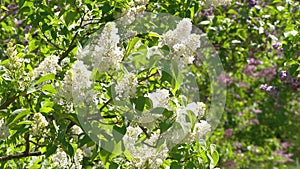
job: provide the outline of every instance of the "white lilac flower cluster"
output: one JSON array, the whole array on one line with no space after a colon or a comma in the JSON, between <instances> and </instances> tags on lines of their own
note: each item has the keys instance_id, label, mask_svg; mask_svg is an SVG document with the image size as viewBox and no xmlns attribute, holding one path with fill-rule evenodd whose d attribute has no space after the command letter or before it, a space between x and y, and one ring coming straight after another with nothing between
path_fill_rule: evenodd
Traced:
<instances>
[{"instance_id":1,"label":"white lilac flower cluster","mask_svg":"<svg viewBox=\"0 0 300 169\"><path fill-rule=\"evenodd\" d=\"M96 94L92 88L92 82L90 79L92 72L88 70L82 61L76 61L72 66L70 70L67 71L64 78L62 82L62 87L63 88L59 89L58 95L64 97L68 102L73 101L75 102L73 103L81 103L85 101L85 102L89 103L95 101L93 100Z\"/></svg>"},{"instance_id":2,"label":"white lilac flower cluster","mask_svg":"<svg viewBox=\"0 0 300 169\"><path fill-rule=\"evenodd\" d=\"M87 146L86 144L82 147L81 148L83 152L83 155L86 157L91 157L93 154L93 152L96 146L95 145L91 146Z\"/></svg>"},{"instance_id":3,"label":"white lilac flower cluster","mask_svg":"<svg viewBox=\"0 0 300 169\"><path fill-rule=\"evenodd\" d=\"M193 130L190 135L190 140L193 141L198 141L205 138L205 137L211 130L211 125L204 120L200 120L200 122L196 123Z\"/></svg>"},{"instance_id":4,"label":"white lilac flower cluster","mask_svg":"<svg viewBox=\"0 0 300 169\"><path fill-rule=\"evenodd\" d=\"M82 128L76 125L75 125L71 127L71 130L73 134L78 135L82 134L83 132L83 130L81 129Z\"/></svg>"},{"instance_id":5,"label":"white lilac flower cluster","mask_svg":"<svg viewBox=\"0 0 300 169\"><path fill-rule=\"evenodd\" d=\"M191 19L185 18L179 22L174 30L170 30L161 36L160 43L162 45L166 45L170 47L171 48L171 52L175 55L175 59L179 59L185 64L192 64L194 60L194 56L193 55L200 46L200 35L192 33L192 24Z\"/></svg>"},{"instance_id":6,"label":"white lilac flower cluster","mask_svg":"<svg viewBox=\"0 0 300 169\"><path fill-rule=\"evenodd\" d=\"M131 162L135 167L140 168L145 168L147 164L151 166L150 167L155 169L159 167L167 157L168 149L166 143L163 143L160 148L160 151L157 151L157 149L151 146L156 146L156 143L159 138L160 132L159 130L151 134L150 138L147 138L143 144L143 142L137 145L135 145L138 139L139 135L143 133L142 129L140 127L136 126L127 126L127 131L123 138L124 144L131 154L132 159Z\"/></svg>"},{"instance_id":7,"label":"white lilac flower cluster","mask_svg":"<svg viewBox=\"0 0 300 169\"><path fill-rule=\"evenodd\" d=\"M58 64L59 57L54 55L50 55L52 56L47 57L41 62L37 68L35 68L33 74L34 72L33 78L36 78L40 76L44 76L51 73L56 74L58 70L61 70L61 68Z\"/></svg>"},{"instance_id":8,"label":"white lilac flower cluster","mask_svg":"<svg viewBox=\"0 0 300 169\"><path fill-rule=\"evenodd\" d=\"M145 97L148 97L152 102L152 107L154 108L158 107L162 107L167 108L169 104L170 99L169 95L169 91L165 89L158 89L153 92L146 94Z\"/></svg>"},{"instance_id":9,"label":"white lilac flower cluster","mask_svg":"<svg viewBox=\"0 0 300 169\"><path fill-rule=\"evenodd\" d=\"M75 125L71 127L71 132L73 136L70 141L73 142L77 142L80 134L84 133L82 129L80 129L82 128L76 125Z\"/></svg>"},{"instance_id":10,"label":"white lilac flower cluster","mask_svg":"<svg viewBox=\"0 0 300 169\"><path fill-rule=\"evenodd\" d=\"M20 58L17 56L18 52L16 49L16 47L12 44L14 43L8 43L8 47L6 52L8 55L10 62L8 66L8 69L12 70L15 69L20 69L22 65L22 61L23 63L24 59Z\"/></svg>"},{"instance_id":11,"label":"white lilac flower cluster","mask_svg":"<svg viewBox=\"0 0 300 169\"><path fill-rule=\"evenodd\" d=\"M49 124L45 117L46 116L44 116L40 113L35 113L33 117L33 123L30 130L33 136L44 136L49 132L49 128L48 130L47 127Z\"/></svg>"},{"instance_id":12,"label":"white lilac flower cluster","mask_svg":"<svg viewBox=\"0 0 300 169\"><path fill-rule=\"evenodd\" d=\"M127 98L134 95L136 92L136 88L138 84L138 81L136 75L132 73L126 73L119 83L118 82L115 88L116 92L116 96L118 97L122 97Z\"/></svg>"},{"instance_id":13,"label":"white lilac flower cluster","mask_svg":"<svg viewBox=\"0 0 300 169\"><path fill-rule=\"evenodd\" d=\"M198 118L199 119L203 117L206 110L206 105L202 102L194 102L187 104L185 108L185 110L189 110L193 112Z\"/></svg>"},{"instance_id":14,"label":"white lilac flower cluster","mask_svg":"<svg viewBox=\"0 0 300 169\"><path fill-rule=\"evenodd\" d=\"M129 5L130 5L130 8L126 11L123 13L121 18L119 18L119 22L123 25L129 25L135 21L137 15L144 13L146 9L146 6L149 2L149 0L135 0L135 2L131 1Z\"/></svg>"},{"instance_id":15,"label":"white lilac flower cluster","mask_svg":"<svg viewBox=\"0 0 300 169\"><path fill-rule=\"evenodd\" d=\"M2 118L0 121L0 140L4 140L10 135L8 125L7 127L4 123L4 121Z\"/></svg>"},{"instance_id":16,"label":"white lilac flower cluster","mask_svg":"<svg viewBox=\"0 0 300 169\"><path fill-rule=\"evenodd\" d=\"M78 148L75 153L73 159L70 159L67 154L63 151L63 149L59 147L56 151L56 153L52 155L52 160L55 167L61 169L81 169L82 167L81 163L83 159L83 154L82 150Z\"/></svg>"},{"instance_id":17,"label":"white lilac flower cluster","mask_svg":"<svg viewBox=\"0 0 300 169\"><path fill-rule=\"evenodd\" d=\"M186 143L191 143L194 141L200 141L200 139L204 139L207 134L211 131L211 127L209 123L207 123L207 121L201 119L204 117L206 109L206 105L202 102L194 102L190 103L185 106L181 106L178 100L176 98L172 100L176 104L176 108L172 110L176 112L176 123L180 124L180 127L176 126L176 125L171 127L168 131L163 134L163 137L175 144ZM197 120L194 127L191 122L187 121L188 113L191 112L197 119Z\"/></svg>"},{"instance_id":18,"label":"white lilac flower cluster","mask_svg":"<svg viewBox=\"0 0 300 169\"><path fill-rule=\"evenodd\" d=\"M85 59L92 60L93 67L97 69L100 73L104 73L115 69L119 67L119 63L123 60L124 51L122 48L118 47L118 42L119 44L120 37L118 34L118 28L117 28L115 23L113 22L108 22L103 29L99 38L84 49L79 49L78 53L77 58L85 60Z\"/></svg>"},{"instance_id":19,"label":"white lilac flower cluster","mask_svg":"<svg viewBox=\"0 0 300 169\"><path fill-rule=\"evenodd\" d=\"M189 131L186 138L183 140L188 142L199 141L200 139L204 139L207 134L211 131L211 127L209 123L208 122L204 120L197 121L194 127L193 130ZM197 118L198 120L204 117L206 109L206 105L202 102L194 102L187 104L183 109L182 107L181 111L177 111L177 117L185 117L186 114L187 116L187 111L191 111ZM185 126L186 122L185 123L184 118L181 118L177 120L183 126L187 128L189 126Z\"/></svg>"}]
</instances>

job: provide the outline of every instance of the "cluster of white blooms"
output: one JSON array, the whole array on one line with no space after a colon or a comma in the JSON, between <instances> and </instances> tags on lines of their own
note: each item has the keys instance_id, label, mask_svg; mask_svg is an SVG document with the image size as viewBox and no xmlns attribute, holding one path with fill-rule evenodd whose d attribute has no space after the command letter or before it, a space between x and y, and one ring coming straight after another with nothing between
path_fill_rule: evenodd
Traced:
<instances>
[{"instance_id":1,"label":"cluster of white blooms","mask_svg":"<svg viewBox=\"0 0 300 169\"><path fill-rule=\"evenodd\" d=\"M70 141L73 142L77 142L78 140L79 135L83 133L84 133L82 129L80 129L82 128L76 125L75 125L71 127L71 132L73 135L73 139L72 137Z\"/></svg>"},{"instance_id":2,"label":"cluster of white blooms","mask_svg":"<svg viewBox=\"0 0 300 169\"><path fill-rule=\"evenodd\" d=\"M54 165L59 168L67 168L68 166L69 160L67 155L63 150L62 148L58 148L56 151L56 153L52 155L52 160Z\"/></svg>"},{"instance_id":3,"label":"cluster of white blooms","mask_svg":"<svg viewBox=\"0 0 300 169\"><path fill-rule=\"evenodd\" d=\"M108 72L109 70L113 70L119 67L119 63L122 61L123 57L124 51L122 48L118 47L118 44L120 40L120 36L118 34L118 28L117 28L115 23L113 22L108 22L104 27L99 38L95 39L95 41L90 44L90 45L83 49L80 49L78 55L76 56L80 59L85 59L92 60L93 66L96 69L101 73Z\"/></svg>"},{"instance_id":4,"label":"cluster of white blooms","mask_svg":"<svg viewBox=\"0 0 300 169\"><path fill-rule=\"evenodd\" d=\"M55 167L61 169L68 169L66 168L75 169L81 169L82 167L81 163L83 159L83 154L82 150L78 148L75 153L73 159L70 159L68 156L60 146L56 151L56 153L52 155L52 160Z\"/></svg>"},{"instance_id":5,"label":"cluster of white blooms","mask_svg":"<svg viewBox=\"0 0 300 169\"><path fill-rule=\"evenodd\" d=\"M4 119L0 120L0 140L4 140L10 135L8 126L7 126L4 124L4 120L2 120Z\"/></svg>"},{"instance_id":6,"label":"cluster of white blooms","mask_svg":"<svg viewBox=\"0 0 300 169\"><path fill-rule=\"evenodd\" d=\"M135 0L135 4L136 3L139 5L145 5L149 3L149 0Z\"/></svg>"},{"instance_id":7,"label":"cluster of white blooms","mask_svg":"<svg viewBox=\"0 0 300 169\"><path fill-rule=\"evenodd\" d=\"M131 73L126 73L119 83L117 84L115 88L117 97L122 97L127 98L134 95L136 92L136 88L138 84L138 81L135 74Z\"/></svg>"},{"instance_id":8,"label":"cluster of white blooms","mask_svg":"<svg viewBox=\"0 0 300 169\"><path fill-rule=\"evenodd\" d=\"M82 147L81 148L85 157L91 157L93 153L94 148L95 150L95 145L91 146L88 147L86 144Z\"/></svg>"},{"instance_id":9,"label":"cluster of white blooms","mask_svg":"<svg viewBox=\"0 0 300 169\"><path fill-rule=\"evenodd\" d=\"M168 107L170 99L169 95L169 91L165 89L159 89L155 90L155 92L149 93L144 96L147 97L152 101L152 104L153 108L160 107L164 107L164 108Z\"/></svg>"},{"instance_id":10,"label":"cluster of white blooms","mask_svg":"<svg viewBox=\"0 0 300 169\"><path fill-rule=\"evenodd\" d=\"M200 122L196 123L194 127L194 129L191 134L191 140L199 141L199 140L204 138L211 130L211 125L204 120L200 120Z\"/></svg>"},{"instance_id":11,"label":"cluster of white blooms","mask_svg":"<svg viewBox=\"0 0 300 169\"><path fill-rule=\"evenodd\" d=\"M38 67L34 69L34 73L33 77L36 78L40 76L44 76L51 73L56 74L58 70L61 70L61 68L58 64L59 57L54 55L50 55L52 56L47 57L40 63Z\"/></svg>"},{"instance_id":12,"label":"cluster of white blooms","mask_svg":"<svg viewBox=\"0 0 300 169\"><path fill-rule=\"evenodd\" d=\"M118 21L123 25L129 25L133 23L138 15L146 11L146 6L149 2L149 0L137 0L134 2L130 2L130 8L126 11L124 12L122 16Z\"/></svg>"},{"instance_id":13,"label":"cluster of white blooms","mask_svg":"<svg viewBox=\"0 0 300 169\"><path fill-rule=\"evenodd\" d=\"M73 126L72 126L71 130L73 134L78 135L82 134L83 132L83 131L79 126L75 125Z\"/></svg>"},{"instance_id":14,"label":"cluster of white blooms","mask_svg":"<svg viewBox=\"0 0 300 169\"><path fill-rule=\"evenodd\" d=\"M193 102L188 104L187 104L185 108L187 110L189 110L193 112L199 119L203 117L206 109L206 105L202 102Z\"/></svg>"},{"instance_id":15,"label":"cluster of white blooms","mask_svg":"<svg viewBox=\"0 0 300 169\"><path fill-rule=\"evenodd\" d=\"M58 95L62 96L68 101L74 100L74 103L81 103L84 101L88 103L93 102L94 96L97 94L95 94L93 89L92 88L92 81L90 80L91 72L86 67L82 61L76 61L72 66L72 68L66 72L66 74L62 82L62 88L59 90Z\"/></svg>"},{"instance_id":16,"label":"cluster of white blooms","mask_svg":"<svg viewBox=\"0 0 300 169\"><path fill-rule=\"evenodd\" d=\"M135 127L129 126L128 128L127 126L127 131L123 138L124 144L131 154L132 158L131 162L135 167L140 168L145 168L148 163L153 169L159 168L159 167L167 157L168 149L165 143L160 148L159 146L159 151L155 148L151 146L155 146L159 138L160 132L159 130L151 134L151 137L146 139L145 142L138 145L135 145L139 135L143 133L143 131L139 128L141 127Z\"/></svg>"},{"instance_id":17,"label":"cluster of white blooms","mask_svg":"<svg viewBox=\"0 0 300 169\"><path fill-rule=\"evenodd\" d=\"M10 70L16 69L20 69L22 65L22 61L23 63L24 59L20 58L17 56L18 52L16 49L16 47L12 44L14 43L8 43L8 47L6 52L9 58L10 62L8 65L8 69L12 69Z\"/></svg>"},{"instance_id":18,"label":"cluster of white blooms","mask_svg":"<svg viewBox=\"0 0 300 169\"><path fill-rule=\"evenodd\" d=\"M46 128L49 124L45 117L40 113L35 113L33 117L33 123L31 127L31 131L32 135L37 136L44 135L48 133L49 131L50 130Z\"/></svg>"},{"instance_id":19,"label":"cluster of white blooms","mask_svg":"<svg viewBox=\"0 0 300 169\"><path fill-rule=\"evenodd\" d=\"M192 33L192 24L191 19L187 18L185 18L179 22L174 30L170 30L161 36L161 37L160 41L161 45L166 45L170 47L175 57L179 58L183 63L187 64L191 64L194 60L194 56L193 55L200 46L200 35Z\"/></svg>"},{"instance_id":20,"label":"cluster of white blooms","mask_svg":"<svg viewBox=\"0 0 300 169\"><path fill-rule=\"evenodd\" d=\"M67 71L62 82L62 89L59 89L58 95L60 95L64 97L67 101L71 101L73 97L72 96L72 90L73 80L73 76L72 69L71 69Z\"/></svg>"},{"instance_id":21,"label":"cluster of white blooms","mask_svg":"<svg viewBox=\"0 0 300 169\"><path fill-rule=\"evenodd\" d=\"M179 128L174 126L171 127L168 131L164 133L164 137L168 140L169 140L176 144L181 143L187 142L188 143L199 140L199 139L204 137L209 132L211 127L210 126L205 120L200 120L200 122L196 123L194 128L191 132L192 125L193 124L186 120L188 116L188 111L191 111L194 115L198 117L198 120L202 118L204 115L206 109L206 105L202 102L193 102L188 104L184 107L185 106L179 106L179 104L177 104L176 113L176 122L181 125L180 126Z\"/></svg>"},{"instance_id":22,"label":"cluster of white blooms","mask_svg":"<svg viewBox=\"0 0 300 169\"><path fill-rule=\"evenodd\" d=\"M141 115L137 115L134 120L138 122L144 126L144 127L149 128L149 129L154 127L156 124L156 120L162 117L162 113L164 112L157 112L154 114L155 113L150 113L150 111L144 111Z\"/></svg>"},{"instance_id":23,"label":"cluster of white blooms","mask_svg":"<svg viewBox=\"0 0 300 169\"><path fill-rule=\"evenodd\" d=\"M74 157L73 162L68 161L70 162L68 163L72 163L71 167L69 168L74 169L81 169L82 167L81 162L83 159L83 152L82 150L78 148L75 153Z\"/></svg>"}]
</instances>

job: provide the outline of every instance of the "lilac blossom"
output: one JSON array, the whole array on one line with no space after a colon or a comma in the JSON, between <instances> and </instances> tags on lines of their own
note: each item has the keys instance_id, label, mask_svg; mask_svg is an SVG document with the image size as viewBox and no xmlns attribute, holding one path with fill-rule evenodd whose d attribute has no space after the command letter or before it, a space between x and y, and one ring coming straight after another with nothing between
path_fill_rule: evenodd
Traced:
<instances>
[{"instance_id":1,"label":"lilac blossom","mask_svg":"<svg viewBox=\"0 0 300 169\"><path fill-rule=\"evenodd\" d=\"M295 78L291 80L293 81L292 82L291 86L292 90L298 90L296 89L300 88L300 84L296 78Z\"/></svg>"},{"instance_id":2,"label":"lilac blossom","mask_svg":"<svg viewBox=\"0 0 300 169\"><path fill-rule=\"evenodd\" d=\"M253 7L258 4L257 3L255 0L254 0L249 0L249 5Z\"/></svg>"},{"instance_id":3,"label":"lilac blossom","mask_svg":"<svg viewBox=\"0 0 300 169\"><path fill-rule=\"evenodd\" d=\"M234 142L233 145L233 147L240 148L243 146L241 142Z\"/></svg>"},{"instance_id":4,"label":"lilac blossom","mask_svg":"<svg viewBox=\"0 0 300 169\"><path fill-rule=\"evenodd\" d=\"M279 75L280 80L284 83L291 83L292 81L292 79L288 71L284 70L280 72Z\"/></svg>"},{"instance_id":5,"label":"lilac blossom","mask_svg":"<svg viewBox=\"0 0 300 169\"><path fill-rule=\"evenodd\" d=\"M276 43L271 46L275 49L278 49L281 44L280 43Z\"/></svg>"},{"instance_id":6,"label":"lilac blossom","mask_svg":"<svg viewBox=\"0 0 300 169\"><path fill-rule=\"evenodd\" d=\"M276 68L274 65L273 67L265 68L254 74L254 77L259 78L265 78L269 81L271 80L275 77L276 73Z\"/></svg>"},{"instance_id":7,"label":"lilac blossom","mask_svg":"<svg viewBox=\"0 0 300 169\"><path fill-rule=\"evenodd\" d=\"M268 86L266 90L267 93L271 95L276 95L278 91L277 88L278 87L272 86Z\"/></svg>"},{"instance_id":8,"label":"lilac blossom","mask_svg":"<svg viewBox=\"0 0 300 169\"><path fill-rule=\"evenodd\" d=\"M249 58L247 61L249 65L253 65L257 66L258 65L262 63L260 61L253 58Z\"/></svg>"},{"instance_id":9,"label":"lilac blossom","mask_svg":"<svg viewBox=\"0 0 300 169\"><path fill-rule=\"evenodd\" d=\"M260 123L258 119L257 118L253 118L253 120L252 118L250 123L253 125L259 125Z\"/></svg>"},{"instance_id":10,"label":"lilac blossom","mask_svg":"<svg viewBox=\"0 0 300 169\"><path fill-rule=\"evenodd\" d=\"M260 89L262 91L266 91L266 90L268 86L267 84L261 84Z\"/></svg>"},{"instance_id":11,"label":"lilac blossom","mask_svg":"<svg viewBox=\"0 0 300 169\"><path fill-rule=\"evenodd\" d=\"M26 34L32 29L32 25L27 25L24 29L25 34Z\"/></svg>"},{"instance_id":12,"label":"lilac blossom","mask_svg":"<svg viewBox=\"0 0 300 169\"><path fill-rule=\"evenodd\" d=\"M281 147L284 149L288 148L290 145L290 143L288 142L283 142L282 144L281 142Z\"/></svg>"},{"instance_id":13,"label":"lilac blossom","mask_svg":"<svg viewBox=\"0 0 300 169\"><path fill-rule=\"evenodd\" d=\"M222 84L225 84L230 85L234 82L233 81L227 74L223 72L224 73L222 73L218 76L217 81Z\"/></svg>"},{"instance_id":14,"label":"lilac blossom","mask_svg":"<svg viewBox=\"0 0 300 169\"><path fill-rule=\"evenodd\" d=\"M227 137L231 137L233 134L233 130L231 128L227 128L229 129L226 129L224 134L226 138Z\"/></svg>"},{"instance_id":15,"label":"lilac blossom","mask_svg":"<svg viewBox=\"0 0 300 169\"><path fill-rule=\"evenodd\" d=\"M290 153L285 152L287 151L285 150L275 150L275 155L280 156L284 158L284 160L279 161L283 163L288 162L293 162L294 160L290 158L294 155Z\"/></svg>"}]
</instances>

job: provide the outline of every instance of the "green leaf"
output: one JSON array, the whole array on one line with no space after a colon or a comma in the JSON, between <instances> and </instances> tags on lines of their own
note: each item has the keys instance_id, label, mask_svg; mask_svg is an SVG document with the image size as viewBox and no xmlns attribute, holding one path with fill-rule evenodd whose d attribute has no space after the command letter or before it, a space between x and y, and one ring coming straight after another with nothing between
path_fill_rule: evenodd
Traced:
<instances>
[{"instance_id":1,"label":"green leaf","mask_svg":"<svg viewBox=\"0 0 300 169\"><path fill-rule=\"evenodd\" d=\"M13 116L13 120L7 125L11 125L13 124L18 120L24 117L25 116L29 115L30 113L30 111L26 109L17 109L19 110L15 110L11 115L12 118Z\"/></svg>"},{"instance_id":2,"label":"green leaf","mask_svg":"<svg viewBox=\"0 0 300 169\"><path fill-rule=\"evenodd\" d=\"M49 74L48 74L42 77L35 82L35 85L37 85L46 81L50 81L49 80L53 81L55 78L55 74L51 74L53 73Z\"/></svg>"},{"instance_id":3,"label":"green leaf","mask_svg":"<svg viewBox=\"0 0 300 169\"><path fill-rule=\"evenodd\" d=\"M230 14L238 15L238 12L233 9L229 9L227 13Z\"/></svg>"},{"instance_id":4,"label":"green leaf","mask_svg":"<svg viewBox=\"0 0 300 169\"><path fill-rule=\"evenodd\" d=\"M219 160L219 155L217 151L215 151L211 154L213 161L214 159L214 167L218 164Z\"/></svg>"},{"instance_id":5,"label":"green leaf","mask_svg":"<svg viewBox=\"0 0 300 169\"><path fill-rule=\"evenodd\" d=\"M42 158L38 158L28 169L37 169L41 168L41 166Z\"/></svg>"},{"instance_id":6,"label":"green leaf","mask_svg":"<svg viewBox=\"0 0 300 169\"><path fill-rule=\"evenodd\" d=\"M56 152L58 146L55 144L49 144L47 147L47 152L46 150L45 156L48 157Z\"/></svg>"},{"instance_id":7,"label":"green leaf","mask_svg":"<svg viewBox=\"0 0 300 169\"><path fill-rule=\"evenodd\" d=\"M64 18L66 25L70 25L70 23L71 23L75 20L77 13L73 11L69 11L69 13L68 11Z\"/></svg>"},{"instance_id":8,"label":"green leaf","mask_svg":"<svg viewBox=\"0 0 300 169\"><path fill-rule=\"evenodd\" d=\"M135 37L129 42L129 43L126 49L126 52L124 57L125 57L126 59L127 55L128 57L131 51L135 45L140 39L141 38Z\"/></svg>"},{"instance_id":9,"label":"green leaf","mask_svg":"<svg viewBox=\"0 0 300 169\"><path fill-rule=\"evenodd\" d=\"M42 107L39 111L41 112L48 113L54 110L53 108L49 107Z\"/></svg>"},{"instance_id":10,"label":"green leaf","mask_svg":"<svg viewBox=\"0 0 300 169\"><path fill-rule=\"evenodd\" d=\"M42 87L42 91L45 92L46 91L51 93L54 94L56 93L56 91L53 85L51 84L47 84Z\"/></svg>"},{"instance_id":11,"label":"green leaf","mask_svg":"<svg viewBox=\"0 0 300 169\"><path fill-rule=\"evenodd\" d=\"M117 127L119 126L114 125L113 130L113 136L117 143L121 140L122 140L122 139L126 132L126 128L124 124L122 127Z\"/></svg>"},{"instance_id":12,"label":"green leaf","mask_svg":"<svg viewBox=\"0 0 300 169\"><path fill-rule=\"evenodd\" d=\"M72 157L74 154L74 149L72 145L68 142L64 140L64 141L61 142L62 149L70 156Z\"/></svg>"},{"instance_id":13,"label":"green leaf","mask_svg":"<svg viewBox=\"0 0 300 169\"><path fill-rule=\"evenodd\" d=\"M117 164L113 162L111 164L110 162L109 169L117 169L118 168L118 164Z\"/></svg>"},{"instance_id":14,"label":"green leaf","mask_svg":"<svg viewBox=\"0 0 300 169\"><path fill-rule=\"evenodd\" d=\"M109 3L110 2L106 2L103 6L102 8L102 12L103 14L107 13L111 11L112 7Z\"/></svg>"},{"instance_id":15,"label":"green leaf","mask_svg":"<svg viewBox=\"0 0 300 169\"><path fill-rule=\"evenodd\" d=\"M178 162L172 162L170 168L175 169L182 169L182 168Z\"/></svg>"}]
</instances>

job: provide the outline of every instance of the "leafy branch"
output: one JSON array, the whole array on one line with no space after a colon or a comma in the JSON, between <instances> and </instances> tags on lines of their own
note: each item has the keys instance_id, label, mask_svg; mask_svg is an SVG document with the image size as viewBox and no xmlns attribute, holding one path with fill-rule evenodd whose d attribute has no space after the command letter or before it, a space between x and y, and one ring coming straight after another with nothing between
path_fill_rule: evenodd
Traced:
<instances>
[{"instance_id":1,"label":"leafy branch","mask_svg":"<svg viewBox=\"0 0 300 169\"><path fill-rule=\"evenodd\" d=\"M79 31L77 31L73 37L70 44L68 48L61 56L58 62L60 64L63 59L67 57L72 50L78 45L74 44L77 37L79 33ZM87 14L85 13L84 12L81 18L81 20L79 26L81 28L83 24L85 15Z\"/></svg>"},{"instance_id":2,"label":"leafy branch","mask_svg":"<svg viewBox=\"0 0 300 169\"><path fill-rule=\"evenodd\" d=\"M44 154L38 151L34 152L30 152L30 142L31 142L29 138L29 134L27 132L24 137L25 141L26 141L25 146L25 151L21 153L17 154L9 155L5 156L1 156L0 159L0 161L6 161L14 159L18 159L26 157L35 156L39 156Z\"/></svg>"}]
</instances>

